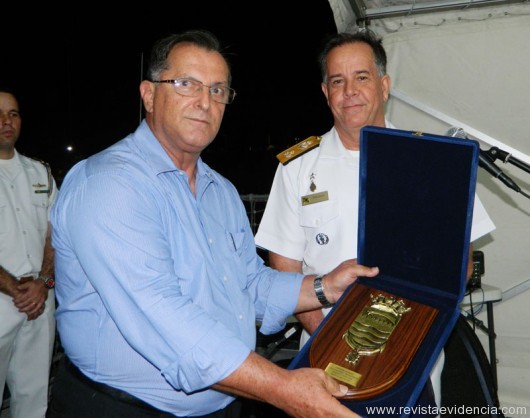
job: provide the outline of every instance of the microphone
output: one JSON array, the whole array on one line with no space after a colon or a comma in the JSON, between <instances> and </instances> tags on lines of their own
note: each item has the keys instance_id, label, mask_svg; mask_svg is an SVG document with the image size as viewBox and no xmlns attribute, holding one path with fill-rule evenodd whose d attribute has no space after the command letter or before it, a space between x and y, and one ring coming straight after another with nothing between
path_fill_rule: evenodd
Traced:
<instances>
[{"instance_id":1,"label":"microphone","mask_svg":"<svg viewBox=\"0 0 530 418\"><path fill-rule=\"evenodd\" d=\"M479 166L483 168L496 178L502 181L505 185L519 193L521 190L519 186L496 165L493 160L485 150L479 149ZM456 127L452 127L447 131L446 136L457 138L466 139L474 139L469 137L467 133L461 128Z\"/></svg>"}]
</instances>

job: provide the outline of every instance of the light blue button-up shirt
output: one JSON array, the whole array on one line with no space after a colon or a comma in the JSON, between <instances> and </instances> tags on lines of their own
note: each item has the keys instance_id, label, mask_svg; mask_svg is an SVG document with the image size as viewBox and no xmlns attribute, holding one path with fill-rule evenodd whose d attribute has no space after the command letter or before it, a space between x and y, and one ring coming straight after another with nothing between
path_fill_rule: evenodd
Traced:
<instances>
[{"instance_id":1,"label":"light blue button-up shirt","mask_svg":"<svg viewBox=\"0 0 530 418\"><path fill-rule=\"evenodd\" d=\"M261 331L266 334L280 331L296 307L302 276L295 273L279 273L265 266L257 254L246 211L237 191L230 182L199 160L196 181L196 198L191 192L186 173L175 166L144 121L135 132L106 150L77 164L65 178L51 216L56 269L57 325L62 344L68 357L91 379L126 391L158 408L180 416L203 415L225 407L234 398L207 388L236 371L256 345L256 320L262 322Z\"/></svg>"}]
</instances>

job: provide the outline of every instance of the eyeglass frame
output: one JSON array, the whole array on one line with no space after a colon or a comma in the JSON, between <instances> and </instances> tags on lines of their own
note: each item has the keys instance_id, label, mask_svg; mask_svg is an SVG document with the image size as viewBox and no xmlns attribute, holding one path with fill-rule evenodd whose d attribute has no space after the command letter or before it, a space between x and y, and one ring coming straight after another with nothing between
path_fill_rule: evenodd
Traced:
<instances>
[{"instance_id":1,"label":"eyeglass frame","mask_svg":"<svg viewBox=\"0 0 530 418\"><path fill-rule=\"evenodd\" d=\"M164 83L171 84L175 87L175 92L180 95L186 97L198 97L203 88L204 87L208 87L208 91L209 95L215 102L223 104L231 104L234 100L237 93L233 88L227 86L217 85L212 85L208 86L200 81L190 77L179 77L181 78L174 79L154 80L153 83ZM200 87L195 90L194 95L189 95L183 94L177 90L177 82L181 81L185 80L200 84ZM228 102L222 102L218 101L212 93L212 88L220 88L228 90Z\"/></svg>"}]
</instances>

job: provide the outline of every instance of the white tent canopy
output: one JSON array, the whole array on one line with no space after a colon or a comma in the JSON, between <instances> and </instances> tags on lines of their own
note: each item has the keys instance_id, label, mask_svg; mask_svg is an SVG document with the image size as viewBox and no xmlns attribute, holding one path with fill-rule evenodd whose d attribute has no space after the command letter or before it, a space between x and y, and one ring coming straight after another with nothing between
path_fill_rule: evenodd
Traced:
<instances>
[{"instance_id":1,"label":"white tent canopy","mask_svg":"<svg viewBox=\"0 0 530 418\"><path fill-rule=\"evenodd\" d=\"M453 126L460 127L480 141L482 150L497 147L530 166L530 4L526 2L497 1L482 7L468 7L481 1L452 1L452 6L459 2L459 8L440 8L449 1L367 1L365 5L359 0L330 0L338 31L354 31L359 26L368 26L382 37L388 56L388 72L392 79L392 95L387 108L387 116L397 128L443 134ZM484 170L480 170L477 191L496 226L496 230L474 243L474 249L484 251L486 271L482 281L502 289L503 300L495 305L495 321L500 406L524 406L530 415L530 258L530 199L510 189ZM496 164L526 193L530 195L530 174L514 165L497 160ZM400 8L402 12L390 17L381 12ZM479 332L483 344L487 348L487 338Z\"/></svg>"}]
</instances>

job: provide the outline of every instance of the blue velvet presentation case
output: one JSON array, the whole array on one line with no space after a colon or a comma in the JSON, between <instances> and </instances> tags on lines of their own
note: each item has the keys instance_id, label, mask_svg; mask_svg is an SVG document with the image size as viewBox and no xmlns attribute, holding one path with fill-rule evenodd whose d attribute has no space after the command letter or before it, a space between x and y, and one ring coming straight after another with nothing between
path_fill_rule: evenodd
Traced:
<instances>
[{"instance_id":1,"label":"blue velvet presentation case","mask_svg":"<svg viewBox=\"0 0 530 418\"><path fill-rule=\"evenodd\" d=\"M388 293L435 308L437 313L404 373L394 385L382 393L366 399L340 400L343 404L362 416L372 415L393 417L414 415L414 407L434 365L450 334L460 313L459 307L465 292L471 228L479 152L479 145L476 141L417 132L367 126L361 130L359 205L358 262L363 265L380 267L380 274L375 278L359 278L344 294L291 363L289 369L311 367L310 352L313 343L330 318L357 284ZM397 409L380 409L376 415L371 407L394 407ZM342 344L342 336L337 335L337 344Z\"/></svg>"}]
</instances>

